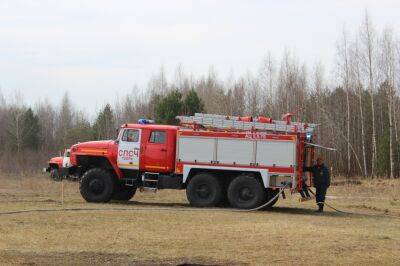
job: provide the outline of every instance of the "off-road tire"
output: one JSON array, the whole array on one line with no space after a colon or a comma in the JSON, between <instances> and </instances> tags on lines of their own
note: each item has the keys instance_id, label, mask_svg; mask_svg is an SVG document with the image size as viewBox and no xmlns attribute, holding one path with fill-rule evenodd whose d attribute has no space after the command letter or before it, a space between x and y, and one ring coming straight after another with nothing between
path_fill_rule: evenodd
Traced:
<instances>
[{"instance_id":1,"label":"off-road tire","mask_svg":"<svg viewBox=\"0 0 400 266\"><path fill-rule=\"evenodd\" d=\"M263 204L267 203L269 201L279 193L279 189L273 190L269 188L269 189L266 190L266 196L265 200ZM264 209L269 209L273 207L276 203L278 201L279 197L276 197L272 202L263 208Z\"/></svg>"},{"instance_id":2,"label":"off-road tire","mask_svg":"<svg viewBox=\"0 0 400 266\"><path fill-rule=\"evenodd\" d=\"M50 178L54 181L59 181L61 180L60 176L59 171L57 168L53 168L52 170L51 168L50 174Z\"/></svg>"},{"instance_id":3,"label":"off-road tire","mask_svg":"<svg viewBox=\"0 0 400 266\"><path fill-rule=\"evenodd\" d=\"M111 200L114 190L114 181L110 173L103 169L99 168L92 168L84 173L80 182L80 192L83 198L88 202L107 202Z\"/></svg>"},{"instance_id":4,"label":"off-road tire","mask_svg":"<svg viewBox=\"0 0 400 266\"><path fill-rule=\"evenodd\" d=\"M189 182L186 189L187 198L191 205L197 207L212 207L217 206L220 202L222 198L222 187L220 183L214 175L207 173L201 173L194 175Z\"/></svg>"},{"instance_id":5,"label":"off-road tire","mask_svg":"<svg viewBox=\"0 0 400 266\"><path fill-rule=\"evenodd\" d=\"M121 183L115 185L115 190L112 196L112 200L124 201L128 201L132 198L133 198L136 192L137 188L136 186L126 186L125 184Z\"/></svg>"},{"instance_id":6,"label":"off-road tire","mask_svg":"<svg viewBox=\"0 0 400 266\"><path fill-rule=\"evenodd\" d=\"M251 175L241 175L232 180L228 188L228 199L232 207L242 209L252 209L260 206L267 201L265 201L266 196L265 189L260 181Z\"/></svg>"}]
</instances>

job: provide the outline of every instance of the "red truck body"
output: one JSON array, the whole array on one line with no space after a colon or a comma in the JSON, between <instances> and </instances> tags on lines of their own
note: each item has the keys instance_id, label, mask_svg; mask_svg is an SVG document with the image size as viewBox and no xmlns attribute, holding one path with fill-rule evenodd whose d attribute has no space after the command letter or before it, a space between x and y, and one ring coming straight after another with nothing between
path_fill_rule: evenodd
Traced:
<instances>
[{"instance_id":1,"label":"red truck body","mask_svg":"<svg viewBox=\"0 0 400 266\"><path fill-rule=\"evenodd\" d=\"M81 177L81 194L87 201L104 202L112 199L129 200L138 186L142 190L154 190L163 188L186 189L189 201L193 206L214 206L220 203L222 199L227 197L232 206L240 208L252 208L266 201L280 189L289 188L295 190L301 188L304 165L313 159L312 132L307 124L287 121L275 122L267 117L255 121L251 118L242 119L199 114L193 117L181 117L184 127L149 124L122 124L117 140L84 142L71 146L69 172Z\"/></svg>"},{"instance_id":2,"label":"red truck body","mask_svg":"<svg viewBox=\"0 0 400 266\"><path fill-rule=\"evenodd\" d=\"M60 157L55 157L51 158L48 162L49 166L49 168L61 168L63 163L63 157L62 157L58 156Z\"/></svg>"},{"instance_id":3,"label":"red truck body","mask_svg":"<svg viewBox=\"0 0 400 266\"><path fill-rule=\"evenodd\" d=\"M124 152L127 153L127 157L138 157L139 165L138 167L139 171L166 173L174 172L175 166L175 158L176 134L179 127L173 126L161 125L125 124L121 126L121 133L125 129L140 129L141 133L140 152L135 152L135 150L128 150L118 149L119 145L118 141L111 140L109 141L95 141L77 144L71 147L71 165L77 165L77 158L80 156L98 156L106 158L109 161L118 177L119 178L124 178L124 174L122 172L120 167L124 167L123 163L118 163L118 154L123 155ZM165 143L151 143L149 138L152 131L165 131L167 137Z\"/></svg>"}]
</instances>

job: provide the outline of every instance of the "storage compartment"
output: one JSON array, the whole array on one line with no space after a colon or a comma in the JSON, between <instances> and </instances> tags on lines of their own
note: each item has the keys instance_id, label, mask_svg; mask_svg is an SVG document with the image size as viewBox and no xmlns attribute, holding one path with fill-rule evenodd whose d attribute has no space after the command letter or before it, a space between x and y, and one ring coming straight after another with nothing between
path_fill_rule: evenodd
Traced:
<instances>
[{"instance_id":1,"label":"storage compartment","mask_svg":"<svg viewBox=\"0 0 400 266\"><path fill-rule=\"evenodd\" d=\"M180 137L178 140L178 160L182 161L193 162L197 162L210 163L214 161L215 155L214 156L215 150L215 138L187 137Z\"/></svg>"},{"instance_id":2,"label":"storage compartment","mask_svg":"<svg viewBox=\"0 0 400 266\"><path fill-rule=\"evenodd\" d=\"M254 141L238 139L224 139L220 138L222 139L217 139L217 159L218 163L227 164L232 164L249 165L254 162Z\"/></svg>"},{"instance_id":3,"label":"storage compartment","mask_svg":"<svg viewBox=\"0 0 400 266\"><path fill-rule=\"evenodd\" d=\"M270 177L269 186L272 187L283 187L290 183L291 185L293 181L293 177L288 175L271 175Z\"/></svg>"},{"instance_id":4,"label":"storage compartment","mask_svg":"<svg viewBox=\"0 0 400 266\"><path fill-rule=\"evenodd\" d=\"M292 141L272 141L269 140L265 141L257 141L257 146L256 161L259 165L268 166L291 167L295 165L296 151L296 143Z\"/></svg>"}]
</instances>

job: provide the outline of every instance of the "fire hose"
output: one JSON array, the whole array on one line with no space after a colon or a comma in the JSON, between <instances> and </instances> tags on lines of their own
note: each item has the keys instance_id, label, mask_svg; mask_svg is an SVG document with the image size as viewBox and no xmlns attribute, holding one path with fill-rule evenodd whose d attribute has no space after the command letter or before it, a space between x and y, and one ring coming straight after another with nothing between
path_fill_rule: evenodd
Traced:
<instances>
[{"instance_id":1,"label":"fire hose","mask_svg":"<svg viewBox=\"0 0 400 266\"><path fill-rule=\"evenodd\" d=\"M340 210L332 206L325 202L317 202L317 204L322 204L336 211L337 212L345 214L354 214L356 213L347 212ZM316 197L316 194L309 188L308 187L308 191Z\"/></svg>"},{"instance_id":2,"label":"fire hose","mask_svg":"<svg viewBox=\"0 0 400 266\"><path fill-rule=\"evenodd\" d=\"M137 207L135 208L71 208L49 209L32 209L15 211L1 212L0 211L0 215L15 214L23 213L40 212L46 212L69 211L130 211L134 210L139 211L144 210L161 211L165 210L188 211L216 210L220 210L222 209L204 208L177 208L169 207L147 208L143 208ZM284 189L288 187L290 184L285 185L285 187L281 188L279 192L267 202L255 208L251 209L239 209L227 210L225 211L247 212L259 210L264 208L271 204L275 200L283 193Z\"/></svg>"},{"instance_id":3,"label":"fire hose","mask_svg":"<svg viewBox=\"0 0 400 266\"><path fill-rule=\"evenodd\" d=\"M234 210L215 208L187 208L165 207L143 208L142 207L120 208L70 208L48 209L30 209L26 210L12 211L0 212L0 215L7 215L24 213L41 212L57 212L80 211L164 211L168 210L181 211L202 211L206 210L217 211L222 211L245 212L250 212L259 210L264 208L268 206L281 195L284 191L290 184L286 184L278 193L267 202L255 208L251 209L232 209ZM376 216L385 217L400 218L399 216L389 215L385 214L385 215L376 214L360 213L348 212L340 210L327 203L323 203L328 207L339 213L351 215L362 215L371 216L378 217ZM310 189L309 190L315 197L315 193Z\"/></svg>"},{"instance_id":4,"label":"fire hose","mask_svg":"<svg viewBox=\"0 0 400 266\"><path fill-rule=\"evenodd\" d=\"M267 202L263 204L262 205L252 209L234 209L234 211L247 212L256 211L264 208L268 206L273 202L283 193L285 188L289 187L292 184L288 183L282 188L280 188L280 191L273 197Z\"/></svg>"}]
</instances>

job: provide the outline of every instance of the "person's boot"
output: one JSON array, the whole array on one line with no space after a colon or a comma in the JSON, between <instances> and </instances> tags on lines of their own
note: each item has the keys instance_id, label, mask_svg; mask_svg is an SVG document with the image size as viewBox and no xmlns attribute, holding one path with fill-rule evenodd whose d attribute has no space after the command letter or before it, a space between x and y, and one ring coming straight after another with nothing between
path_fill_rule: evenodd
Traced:
<instances>
[{"instance_id":1,"label":"person's boot","mask_svg":"<svg viewBox=\"0 0 400 266\"><path fill-rule=\"evenodd\" d=\"M315 212L322 213L323 211L323 204L318 204L318 210Z\"/></svg>"}]
</instances>

